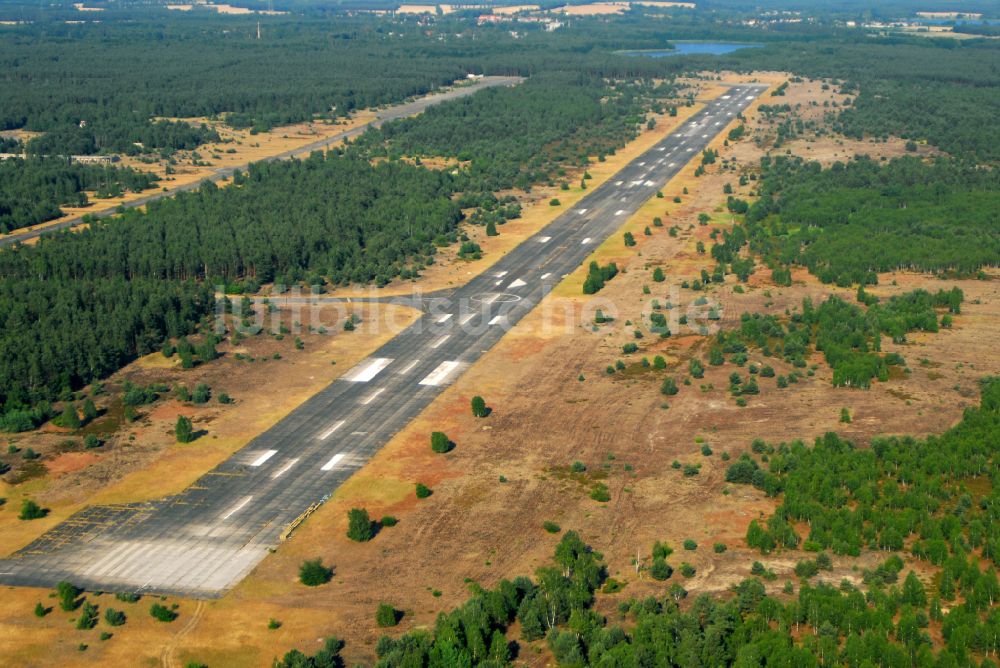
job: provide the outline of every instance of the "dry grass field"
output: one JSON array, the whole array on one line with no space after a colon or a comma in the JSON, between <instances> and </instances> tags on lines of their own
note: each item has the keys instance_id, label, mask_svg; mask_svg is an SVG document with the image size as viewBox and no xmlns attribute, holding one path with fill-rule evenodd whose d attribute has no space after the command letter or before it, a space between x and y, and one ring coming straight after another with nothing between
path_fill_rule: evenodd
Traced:
<instances>
[{"instance_id":1,"label":"dry grass field","mask_svg":"<svg viewBox=\"0 0 1000 668\"><path fill-rule=\"evenodd\" d=\"M967 298L952 330L912 336L909 344L886 347L905 356L911 373L862 391L834 387L819 354L815 374L782 391L766 378L746 408L737 407L725 389L732 366L707 367L705 377L666 400L657 390L663 375L684 375L689 358L703 354L706 338L679 326L670 339L657 339L642 322L654 298L687 310L694 293L678 287L711 263L695 250L698 240L709 246L711 230L733 224L724 206L726 182L746 197L749 187L737 187L739 171L752 168L770 145L772 129L750 112L746 138L728 147L717 141L720 159L698 178L692 164L627 223L639 245L626 249L619 232L595 252L602 262L613 258L623 271L596 296L581 295L584 268L577 271L390 443L230 594L214 602L179 601L179 620L160 624L146 614L149 603L113 605L106 594L93 600L126 609L130 620L109 641L97 641L98 631L72 631L69 614L56 610L42 620L31 615L36 600L47 601L48 591L9 588L0 599L0 655L35 665L184 665L190 661L229 666L264 666L293 646L312 653L329 634L344 638L346 664L371 663L379 631L374 624L375 606L386 601L406 613L392 635L433 625L436 615L466 600L469 580L488 586L547 564L560 535L543 530L545 520L576 531L605 557L611 576L625 585L621 592L599 596L598 611L611 615L620 599L664 594L667 586L636 572L657 539L675 547L675 559L696 566L693 578L673 577L693 593L720 592L748 574L752 560L760 559L779 576L767 589L778 593L801 555L788 551L763 559L742 543L747 524L774 504L755 488L726 485L723 452L735 456L759 436L775 443L835 431L862 444L879 434L925 434L944 430L977 400L976 379L1000 370L990 341L1000 319L1000 281L943 281L916 274L885 274L871 292L881 297L921 287L961 286ZM327 351L307 337L305 351L281 348L293 373L275 373L265 393L259 377L240 375L238 390L232 366L205 380L234 394L236 406L204 410L217 413L209 429L220 434L211 454L193 456L163 442L154 461L97 494L100 500L119 499L183 484L171 470L207 466L233 439L246 438L288 408L271 403L274 396L304 397L377 342L337 335ZM778 288L759 270L739 294L731 276L707 293L728 327L745 311L780 314L811 298L837 293L853 299L853 292L820 284L806 272L795 273L792 287ZM390 513L401 520L368 543L353 543L345 537L347 509L365 506L374 518ZM333 582L314 589L296 583L299 563L315 556L336 567ZM854 579L873 558L836 558L830 580ZM522 646L517 663L529 666L550 665L551 657L541 642ZM164 431L180 407L168 402L158 406L143 436ZM790 84L785 101L817 99L829 94L817 83ZM895 142L846 146L830 140L829 151L865 152L875 156L894 150ZM444 455L430 451L428 433L444 430L458 447ZM484 420L471 416L469 398L481 394L494 411ZM625 356L620 350L637 328L647 331L636 354ZM162 358L133 366L123 374L163 373ZM269 415L246 425L235 415L246 403ZM659 354L667 359L666 371L645 370L637 361ZM606 484L612 500L602 504L588 496L594 484ZM433 488L433 496L417 501L412 486L419 481ZM702 465L698 475L685 477L672 462ZM780 150L818 150L808 136ZM595 327L592 316L599 306L615 321ZM4 546L16 546L9 517L3 526ZM621 357L627 370L609 376L604 370ZM662 267L668 280L656 284L649 278L654 267ZM851 424L839 423L841 407L853 415ZM690 537L698 549L684 552L680 544ZM697 224L700 212L712 216L707 227ZM788 372L783 362L768 361L780 373ZM712 551L716 541L728 546L723 554ZM270 617L282 622L279 629L267 629ZM569 468L577 460L587 467L582 473Z\"/></svg>"}]
</instances>

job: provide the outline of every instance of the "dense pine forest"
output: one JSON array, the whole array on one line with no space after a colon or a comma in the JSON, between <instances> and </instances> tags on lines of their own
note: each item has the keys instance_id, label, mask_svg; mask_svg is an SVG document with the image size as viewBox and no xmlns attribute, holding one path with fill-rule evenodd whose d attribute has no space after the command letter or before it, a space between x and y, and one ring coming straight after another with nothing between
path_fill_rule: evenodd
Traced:
<instances>
[{"instance_id":1,"label":"dense pine forest","mask_svg":"<svg viewBox=\"0 0 1000 668\"><path fill-rule=\"evenodd\" d=\"M822 169L819 164L779 157L762 161L761 197L751 206L745 217L751 249L765 257L775 268L793 264L805 266L824 282L846 285L877 282L876 273L903 269L971 275L984 266L996 266L1000 260L1000 176L997 171L943 158L930 164L916 158L896 159L884 165L864 157Z\"/></svg>"},{"instance_id":2,"label":"dense pine forest","mask_svg":"<svg viewBox=\"0 0 1000 668\"><path fill-rule=\"evenodd\" d=\"M690 602L682 578L669 564L649 576L663 582L661 595L623 601L609 616L595 610L609 575L601 557L570 530L557 545L552 564L538 569L534 576L504 580L491 590L471 583L472 597L459 608L440 615L433 628L378 640L378 666L503 666L527 650L505 634L517 628L519 641L544 639L560 666L867 666L989 666L1000 647L1000 584L996 571L1000 538L992 526L1000 500L997 492L974 496L965 485L981 478L996 479L1000 446L1000 379L983 382L980 407L968 409L961 423L941 435L925 439L885 438L862 450L830 433L808 446L800 442L772 446L758 439L727 471L728 482L753 485L780 499L779 508L764 524L752 521L746 542L763 553L752 569L762 575L742 580L721 597L703 595ZM798 584L788 581L780 594L768 594L765 581L775 579L766 563L783 549L801 546L816 556L797 563ZM858 555L863 547L884 554L878 566L863 571L863 587L826 577L840 558ZM295 649L276 661L275 666L336 665L343 644L334 638L313 658ZM907 551L936 573L934 587L926 587L911 570L903 577L903 551ZM650 545L654 562L670 560L673 549L666 544ZM800 538L791 522L809 523L810 535ZM931 634L941 638L936 649Z\"/></svg>"},{"instance_id":3,"label":"dense pine forest","mask_svg":"<svg viewBox=\"0 0 1000 668\"><path fill-rule=\"evenodd\" d=\"M96 165L70 164L64 159L53 158L39 159L31 158L26 160L14 159L0 161L0 233L40 223L62 216L61 206L84 206L90 203L85 191L95 191L98 197L114 197L127 191L140 192L157 184L153 176L133 169Z\"/></svg>"}]
</instances>

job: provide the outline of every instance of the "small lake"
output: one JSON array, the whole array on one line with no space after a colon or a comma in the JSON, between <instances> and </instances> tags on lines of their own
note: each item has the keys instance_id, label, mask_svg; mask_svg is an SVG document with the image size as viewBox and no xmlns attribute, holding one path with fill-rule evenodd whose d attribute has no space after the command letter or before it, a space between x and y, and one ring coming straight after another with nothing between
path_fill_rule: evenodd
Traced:
<instances>
[{"instance_id":1,"label":"small lake","mask_svg":"<svg viewBox=\"0 0 1000 668\"><path fill-rule=\"evenodd\" d=\"M760 48L762 44L746 43L716 42L679 42L674 42L675 49L653 50L630 50L616 52L621 55L632 56L655 57L653 58L696 54L720 55L746 48Z\"/></svg>"}]
</instances>

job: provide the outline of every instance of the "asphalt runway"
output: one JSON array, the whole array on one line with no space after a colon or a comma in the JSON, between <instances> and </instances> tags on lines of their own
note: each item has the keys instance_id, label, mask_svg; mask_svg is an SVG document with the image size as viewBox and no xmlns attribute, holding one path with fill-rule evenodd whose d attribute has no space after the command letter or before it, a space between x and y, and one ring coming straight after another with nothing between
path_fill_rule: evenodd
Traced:
<instances>
[{"instance_id":1,"label":"asphalt runway","mask_svg":"<svg viewBox=\"0 0 1000 668\"><path fill-rule=\"evenodd\" d=\"M371 127L378 127L387 122L416 115L433 105L467 96L488 87L517 85L524 79L520 77L490 76L443 92L433 93L414 100L378 111L373 121L298 148L261 159L255 162L266 162L308 156L311 152L328 148L332 144L359 136ZM6 235L0 235L0 248L80 225L85 215L100 219L116 214L117 206L93 210L75 217L34 230L16 231ZM217 169L212 176L195 182L158 191L123 204L124 209L144 206L150 202L182 192L197 190L205 182L218 182L230 178L236 170L247 171L248 164Z\"/></svg>"},{"instance_id":2,"label":"asphalt runway","mask_svg":"<svg viewBox=\"0 0 1000 668\"><path fill-rule=\"evenodd\" d=\"M0 561L0 583L51 587L63 579L90 590L156 592L203 598L219 597L246 576L280 541L283 531L307 510L321 503L536 305L642 205L659 190L767 86L745 84L732 87L661 141L468 284L425 301L423 317L177 496L142 504L84 509L8 559Z\"/></svg>"}]
</instances>

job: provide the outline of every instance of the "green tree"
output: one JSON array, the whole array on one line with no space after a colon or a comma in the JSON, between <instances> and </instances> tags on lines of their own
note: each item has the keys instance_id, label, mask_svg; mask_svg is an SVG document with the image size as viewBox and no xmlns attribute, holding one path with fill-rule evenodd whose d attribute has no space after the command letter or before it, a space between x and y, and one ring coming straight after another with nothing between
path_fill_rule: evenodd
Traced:
<instances>
[{"instance_id":1,"label":"green tree","mask_svg":"<svg viewBox=\"0 0 1000 668\"><path fill-rule=\"evenodd\" d=\"M376 622L379 627L383 628L396 626L399 621L399 616L397 611L392 605L385 603L380 603L376 611Z\"/></svg>"},{"instance_id":2,"label":"green tree","mask_svg":"<svg viewBox=\"0 0 1000 668\"><path fill-rule=\"evenodd\" d=\"M98 417L98 411L95 405L91 399L87 398L84 402L82 410L84 421L88 423L92 421Z\"/></svg>"},{"instance_id":3,"label":"green tree","mask_svg":"<svg viewBox=\"0 0 1000 668\"><path fill-rule=\"evenodd\" d=\"M56 420L59 426L71 429L76 429L81 428L82 424L75 406L71 403L67 403L62 412Z\"/></svg>"},{"instance_id":4,"label":"green tree","mask_svg":"<svg viewBox=\"0 0 1000 668\"><path fill-rule=\"evenodd\" d=\"M30 499L23 499L21 509L18 518L21 520L30 520L44 518L48 513L48 511L40 506L34 501Z\"/></svg>"},{"instance_id":5,"label":"green tree","mask_svg":"<svg viewBox=\"0 0 1000 668\"><path fill-rule=\"evenodd\" d=\"M428 497L432 494L432 490L429 487L422 483L416 483L415 488L415 494L418 499L423 499Z\"/></svg>"},{"instance_id":6,"label":"green tree","mask_svg":"<svg viewBox=\"0 0 1000 668\"><path fill-rule=\"evenodd\" d=\"M193 424L190 418L183 416L179 416L175 425L175 434L176 440L180 443L191 443L194 439L194 433Z\"/></svg>"},{"instance_id":7,"label":"green tree","mask_svg":"<svg viewBox=\"0 0 1000 668\"><path fill-rule=\"evenodd\" d=\"M367 510L363 509L353 508L348 513L348 524L347 537L352 540L359 542L366 542L370 540L374 537L374 527Z\"/></svg>"},{"instance_id":8,"label":"green tree","mask_svg":"<svg viewBox=\"0 0 1000 668\"><path fill-rule=\"evenodd\" d=\"M321 557L316 559L304 561L300 566L299 573L299 580L304 585L312 587L318 586L327 583L332 579L333 573L333 569L323 565Z\"/></svg>"},{"instance_id":9,"label":"green tree","mask_svg":"<svg viewBox=\"0 0 1000 668\"><path fill-rule=\"evenodd\" d=\"M443 432L434 431L431 435L431 450L437 453L445 453L451 450L453 446L451 442Z\"/></svg>"},{"instance_id":10,"label":"green tree","mask_svg":"<svg viewBox=\"0 0 1000 668\"><path fill-rule=\"evenodd\" d=\"M665 275L661 267L656 267L653 272L652 277L653 282L661 282L665 281Z\"/></svg>"},{"instance_id":11,"label":"green tree","mask_svg":"<svg viewBox=\"0 0 1000 668\"><path fill-rule=\"evenodd\" d=\"M488 414L488 410L485 401L482 397L477 395L471 398L471 405L472 413L475 417L482 418L486 417Z\"/></svg>"}]
</instances>

